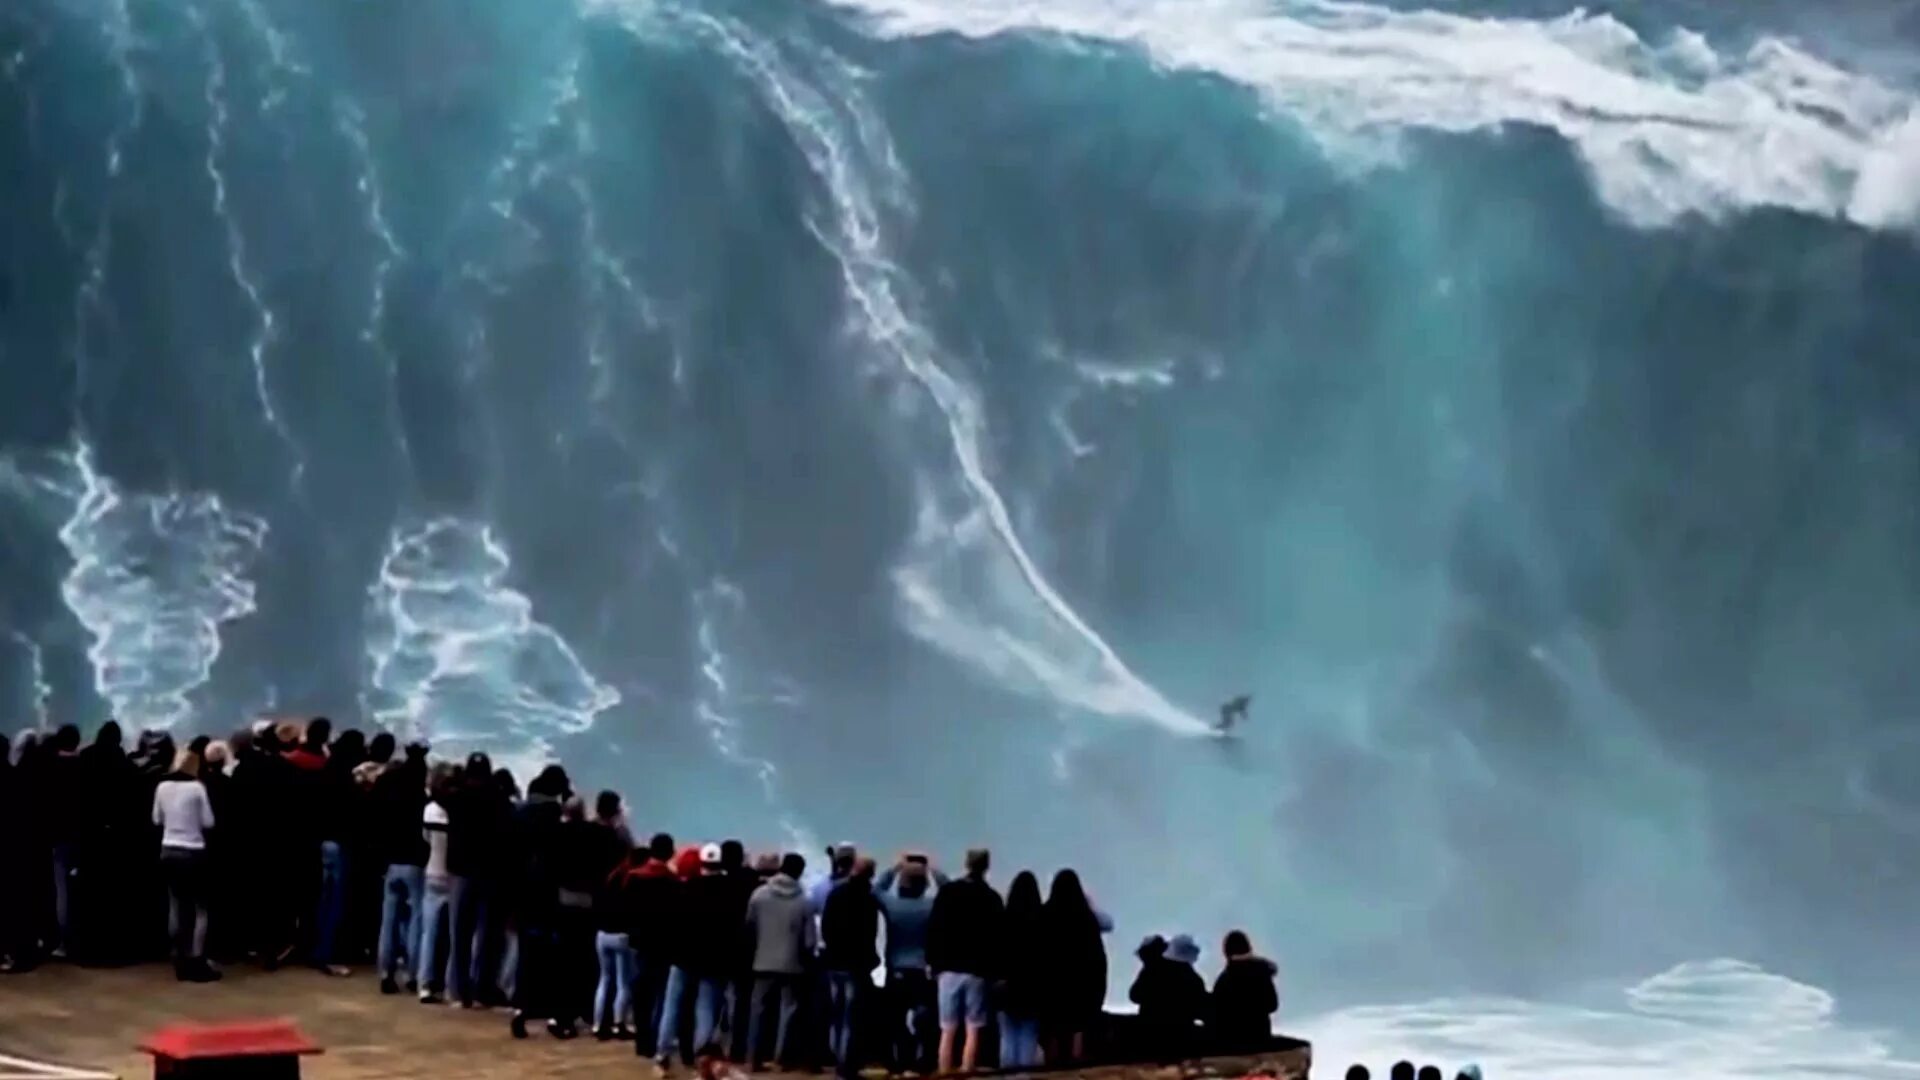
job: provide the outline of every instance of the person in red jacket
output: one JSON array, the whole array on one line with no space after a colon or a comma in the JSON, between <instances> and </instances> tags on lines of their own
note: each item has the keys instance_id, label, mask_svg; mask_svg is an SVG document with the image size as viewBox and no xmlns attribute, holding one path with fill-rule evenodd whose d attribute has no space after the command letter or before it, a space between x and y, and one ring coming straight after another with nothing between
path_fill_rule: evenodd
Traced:
<instances>
[{"instance_id":1,"label":"person in red jacket","mask_svg":"<svg viewBox=\"0 0 1920 1080\"><path fill-rule=\"evenodd\" d=\"M654 1056L667 983L676 944L673 934L682 885L670 865L677 847L669 834L655 834L646 849L637 849L615 874L615 902L620 923L624 925L636 967L632 997L636 1054L645 1058Z\"/></svg>"}]
</instances>

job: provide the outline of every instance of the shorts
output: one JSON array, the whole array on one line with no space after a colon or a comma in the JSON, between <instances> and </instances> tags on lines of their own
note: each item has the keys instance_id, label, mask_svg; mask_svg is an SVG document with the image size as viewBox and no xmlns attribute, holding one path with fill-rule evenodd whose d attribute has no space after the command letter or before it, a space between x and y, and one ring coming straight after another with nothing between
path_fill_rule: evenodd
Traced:
<instances>
[{"instance_id":1,"label":"shorts","mask_svg":"<svg viewBox=\"0 0 1920 1080\"><path fill-rule=\"evenodd\" d=\"M940 1024L944 1028L956 1028L964 1024L970 1027L984 1027L988 1021L987 980L982 976L960 973L944 972L938 974L938 995Z\"/></svg>"}]
</instances>

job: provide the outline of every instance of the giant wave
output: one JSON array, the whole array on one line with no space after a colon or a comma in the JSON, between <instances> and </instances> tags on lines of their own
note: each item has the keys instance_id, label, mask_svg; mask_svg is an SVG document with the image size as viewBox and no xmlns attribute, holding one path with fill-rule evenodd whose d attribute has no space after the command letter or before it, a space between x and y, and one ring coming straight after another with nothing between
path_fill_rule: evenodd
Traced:
<instances>
[{"instance_id":1,"label":"giant wave","mask_svg":"<svg viewBox=\"0 0 1920 1080\"><path fill-rule=\"evenodd\" d=\"M1431 991L1545 995L1589 977L1626 981L1704 955L1742 955L1889 1009L1911 1000L1912 960L1886 946L1912 918L1920 795L1911 782L1916 410L1920 111L1901 72L1777 24L1601 12L1430 11L1319 0L841 0L777 5L659 0L382 6L261 0L22 1L0 15L6 305L0 316L0 697L23 717L221 729L260 709L317 709L531 762L556 752L683 830L811 845L827 834L954 848L988 836L1010 864L1078 862L1130 928L1248 926L1280 950L1309 1007ZM1217 700L1251 689L1258 715L1241 742L1198 739Z\"/></svg>"}]
</instances>

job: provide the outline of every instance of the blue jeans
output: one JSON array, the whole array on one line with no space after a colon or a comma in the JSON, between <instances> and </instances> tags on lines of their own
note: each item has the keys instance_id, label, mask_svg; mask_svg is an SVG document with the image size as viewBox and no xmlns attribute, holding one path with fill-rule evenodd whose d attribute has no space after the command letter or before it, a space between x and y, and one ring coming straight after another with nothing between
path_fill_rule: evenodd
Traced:
<instances>
[{"instance_id":1,"label":"blue jeans","mask_svg":"<svg viewBox=\"0 0 1920 1080\"><path fill-rule=\"evenodd\" d=\"M830 1052L837 1066L839 1075L848 1077L856 1075L857 1067L852 1055L856 1049L856 1025L858 1012L866 988L871 986L870 977L864 974L830 970L828 974L829 1014L828 1040Z\"/></svg>"},{"instance_id":2,"label":"blue jeans","mask_svg":"<svg viewBox=\"0 0 1920 1080\"><path fill-rule=\"evenodd\" d=\"M1037 1068L1041 1063L1039 1043L1039 1024L1037 1019L1015 1017L1002 1011L999 1015L999 1064L1001 1069Z\"/></svg>"},{"instance_id":3,"label":"blue jeans","mask_svg":"<svg viewBox=\"0 0 1920 1080\"><path fill-rule=\"evenodd\" d=\"M633 988L635 976L634 955L629 947L627 935L601 931L595 936L600 975L595 997L593 1021L596 1028L627 1024L631 1022ZM612 1012L608 1013L610 997Z\"/></svg>"},{"instance_id":4,"label":"blue jeans","mask_svg":"<svg viewBox=\"0 0 1920 1080\"><path fill-rule=\"evenodd\" d=\"M754 978L748 1026L748 1063L756 1067L765 1060L761 1053L763 1041L763 1026L766 1009L771 999L777 997L779 1010L774 1045L774 1061L780 1065L790 1067L794 1064L789 1058L791 1030L799 1008L802 975L758 973Z\"/></svg>"},{"instance_id":5,"label":"blue jeans","mask_svg":"<svg viewBox=\"0 0 1920 1080\"><path fill-rule=\"evenodd\" d=\"M51 848L51 858L54 893L54 949L63 952L71 947L71 881L75 866L75 845L69 842L56 842Z\"/></svg>"},{"instance_id":6,"label":"blue jeans","mask_svg":"<svg viewBox=\"0 0 1920 1080\"><path fill-rule=\"evenodd\" d=\"M442 935L452 937L451 915L452 879L424 877L423 882L418 957L414 959L415 979L422 992L437 992L445 988L442 973L440 947Z\"/></svg>"},{"instance_id":7,"label":"blue jeans","mask_svg":"<svg viewBox=\"0 0 1920 1080\"><path fill-rule=\"evenodd\" d=\"M497 978L498 970L488 953L487 943L492 890L488 882L472 878L452 876L450 945L446 984L450 993L463 1003L472 1002L481 994L492 996L498 992Z\"/></svg>"},{"instance_id":8,"label":"blue jeans","mask_svg":"<svg viewBox=\"0 0 1920 1080\"><path fill-rule=\"evenodd\" d=\"M316 932L313 962L324 965L333 963L337 937L346 906L348 866L345 850L338 841L328 840L320 842L321 871L315 924Z\"/></svg>"},{"instance_id":9,"label":"blue jeans","mask_svg":"<svg viewBox=\"0 0 1920 1080\"><path fill-rule=\"evenodd\" d=\"M727 981L720 977L696 976L683 967L674 966L668 977L656 1042L656 1057L662 1061L669 1059L678 1047L678 1036L681 1004L690 991L695 995L693 1043L690 1049L693 1053L700 1053L712 1042L717 1031L720 1016L724 1013L727 997Z\"/></svg>"},{"instance_id":10,"label":"blue jeans","mask_svg":"<svg viewBox=\"0 0 1920 1080\"><path fill-rule=\"evenodd\" d=\"M420 941L423 923L423 867L402 864L388 866L384 881L381 925L377 947L377 966L383 978L396 979L402 955L408 965L417 966L420 958Z\"/></svg>"},{"instance_id":11,"label":"blue jeans","mask_svg":"<svg viewBox=\"0 0 1920 1080\"><path fill-rule=\"evenodd\" d=\"M653 1056L657 1048L656 1041L666 997L665 991L670 967L664 957L634 950L634 982L633 994L635 1049L639 1055Z\"/></svg>"}]
</instances>

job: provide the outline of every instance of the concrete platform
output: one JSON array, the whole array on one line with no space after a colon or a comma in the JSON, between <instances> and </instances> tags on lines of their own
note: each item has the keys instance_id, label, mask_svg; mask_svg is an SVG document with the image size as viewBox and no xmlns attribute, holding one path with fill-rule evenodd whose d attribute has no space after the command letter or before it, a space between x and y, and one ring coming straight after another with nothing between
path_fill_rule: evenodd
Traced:
<instances>
[{"instance_id":1,"label":"concrete platform","mask_svg":"<svg viewBox=\"0 0 1920 1080\"><path fill-rule=\"evenodd\" d=\"M291 1018L326 1051L304 1062L303 1076L323 1080L397 1080L420 1077L470 1077L482 1080L529 1077L577 1078L643 1074L630 1043L598 1043L589 1036L567 1042L554 1041L539 1025L525 1042L509 1037L506 1012L422 1005L409 995L381 996L371 975L337 979L299 968L269 973L243 966L230 970L221 982L207 985L180 984L164 966L99 971L52 963L28 974L0 976L0 1078L57 1077L74 1080L94 1069L127 1080L151 1076L151 1063L134 1048L141 1038L172 1022Z\"/></svg>"}]
</instances>

